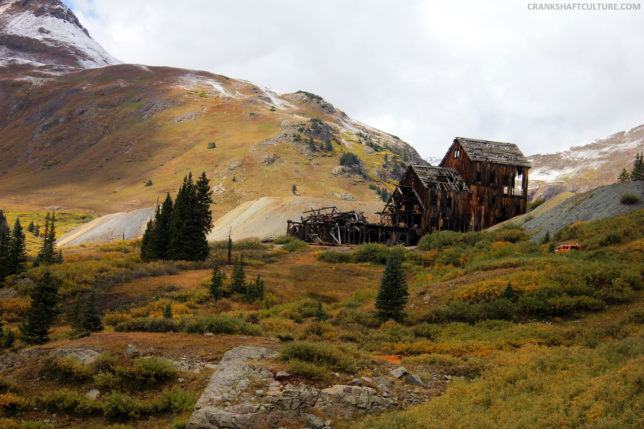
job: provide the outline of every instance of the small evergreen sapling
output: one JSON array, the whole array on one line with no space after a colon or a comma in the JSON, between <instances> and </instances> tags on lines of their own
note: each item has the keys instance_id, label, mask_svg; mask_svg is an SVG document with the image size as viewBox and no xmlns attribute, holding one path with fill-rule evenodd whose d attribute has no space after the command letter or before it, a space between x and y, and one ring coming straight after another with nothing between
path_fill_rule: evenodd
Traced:
<instances>
[{"instance_id":1,"label":"small evergreen sapling","mask_svg":"<svg viewBox=\"0 0 644 429\"><path fill-rule=\"evenodd\" d=\"M244 294L246 291L246 277L244 268L243 263L243 257L236 257L235 260L231 277L231 283L230 287L231 291L231 294Z\"/></svg>"},{"instance_id":2,"label":"small evergreen sapling","mask_svg":"<svg viewBox=\"0 0 644 429\"><path fill-rule=\"evenodd\" d=\"M21 337L24 342L31 344L43 344L49 341L50 329L59 313L58 306L60 302L58 282L54 279L49 270L45 270L42 279L36 283L31 293L31 307L26 310L26 319L20 327Z\"/></svg>"},{"instance_id":3,"label":"small evergreen sapling","mask_svg":"<svg viewBox=\"0 0 644 429\"><path fill-rule=\"evenodd\" d=\"M513 302L517 300L517 295L513 288L512 287L510 280L501 296L501 298L509 300Z\"/></svg>"},{"instance_id":4,"label":"small evergreen sapling","mask_svg":"<svg viewBox=\"0 0 644 429\"><path fill-rule=\"evenodd\" d=\"M219 270L219 265L216 261L213 268L209 290L211 296L216 304L223 296L223 286L224 274Z\"/></svg>"},{"instance_id":5,"label":"small evergreen sapling","mask_svg":"<svg viewBox=\"0 0 644 429\"><path fill-rule=\"evenodd\" d=\"M400 251L395 250L390 252L382 278L375 305L377 310L377 317L382 321L386 321L390 319L400 322L405 318L404 307L407 301L408 293L404 271L402 270L401 263L402 256Z\"/></svg>"},{"instance_id":6,"label":"small evergreen sapling","mask_svg":"<svg viewBox=\"0 0 644 429\"><path fill-rule=\"evenodd\" d=\"M95 290L93 289L89 295L82 315L80 320L79 327L81 332L99 332L104 329L101 317L99 312L96 306L96 299Z\"/></svg>"},{"instance_id":7,"label":"small evergreen sapling","mask_svg":"<svg viewBox=\"0 0 644 429\"><path fill-rule=\"evenodd\" d=\"M164 318L167 319L172 319L173 317L172 306L171 302L168 302L164 308L163 315Z\"/></svg>"}]
</instances>

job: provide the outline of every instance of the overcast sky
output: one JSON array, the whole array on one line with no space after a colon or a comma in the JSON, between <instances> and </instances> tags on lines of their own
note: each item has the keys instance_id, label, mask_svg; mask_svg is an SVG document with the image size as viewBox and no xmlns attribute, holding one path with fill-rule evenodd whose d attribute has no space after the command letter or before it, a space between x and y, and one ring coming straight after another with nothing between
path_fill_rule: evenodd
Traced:
<instances>
[{"instance_id":1,"label":"overcast sky","mask_svg":"<svg viewBox=\"0 0 644 429\"><path fill-rule=\"evenodd\" d=\"M414 146L423 157L442 157L455 135L518 143L525 154L554 152L644 124L644 4L639 11L533 11L528 8L529 1L290 0L64 0L102 47L124 62L205 70L267 86L281 93L303 90L317 93L355 119L398 136Z\"/></svg>"}]
</instances>

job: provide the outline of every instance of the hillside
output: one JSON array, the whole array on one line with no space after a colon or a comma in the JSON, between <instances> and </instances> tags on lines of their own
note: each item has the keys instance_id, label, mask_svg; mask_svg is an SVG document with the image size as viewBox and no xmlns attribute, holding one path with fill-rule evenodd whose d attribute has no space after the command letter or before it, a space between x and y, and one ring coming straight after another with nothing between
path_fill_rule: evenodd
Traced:
<instances>
[{"instance_id":1,"label":"hillside","mask_svg":"<svg viewBox=\"0 0 644 429\"><path fill-rule=\"evenodd\" d=\"M48 207L83 210L98 214L149 207L166 192L174 193L188 171L208 173L215 193L215 217L244 202L267 196L285 197L294 194L310 197L376 201L374 186L391 187L408 161L422 161L414 149L396 137L357 122L318 95L303 91L280 95L260 85L202 71L135 65L113 65L117 60L107 59L101 63L97 46L70 11L57 0L26 2L4 0L0 9L0 36L13 48L0 67L0 142L0 206L33 209ZM340 167L340 157L349 151L359 156L359 164ZM43 24L43 32L32 34L26 22ZM35 52L52 54L46 58L34 57Z\"/></svg>"},{"instance_id":2,"label":"hillside","mask_svg":"<svg viewBox=\"0 0 644 429\"><path fill-rule=\"evenodd\" d=\"M538 154L527 157L534 164L530 172L530 196L532 200L542 198L549 198L558 193L567 191L578 192L584 192L598 187L616 183L619 175L625 167L630 172L637 154L644 151L644 124L629 130L616 133L606 138L602 138L585 145L572 147L566 151L550 154Z\"/></svg>"},{"instance_id":3,"label":"hillside","mask_svg":"<svg viewBox=\"0 0 644 429\"><path fill-rule=\"evenodd\" d=\"M644 209L644 181L627 183L610 185L596 188L590 191L577 194L565 192L557 195L532 211L494 226L489 230L497 230L509 225L516 225L520 226L532 234L532 240L541 241L547 232L552 235L556 233L566 226L578 222L588 222L612 217ZM624 194L636 195L638 201L631 204L625 204L621 201Z\"/></svg>"},{"instance_id":4,"label":"hillside","mask_svg":"<svg viewBox=\"0 0 644 429\"><path fill-rule=\"evenodd\" d=\"M370 244L348 249L327 249L303 245L266 246L256 242L235 242L234 257L244 254L246 279L264 279L265 298L251 301L234 292L215 303L207 290L213 261L224 262L226 249L215 245L206 264L166 261L142 263L136 241L69 248L64 264L49 267L60 285L61 311L48 344L31 346L19 340L0 350L0 426L23 429L47 420L47 428L104 427L115 424L151 428L184 427L188 421L203 421L203 411L193 412L196 403L207 404L207 415L233 417L231 428L260 428L268 422L280 421L287 427L305 427L316 415L338 427L389 428L428 427L586 426L641 427L644 399L638 384L643 375L643 210L628 214L564 228L562 235L575 234L585 250L578 254L552 254L549 245L528 241L528 235L514 227L492 232L457 233L446 231L424 238L415 251ZM373 306L388 255L393 251L401 252L410 296L404 322L379 323ZM38 267L8 279L1 291L0 309L8 330L17 331L29 302L28 292L43 276L45 269ZM105 330L81 336L71 327L77 303L85 304L94 289ZM259 351L268 357L240 363L240 354ZM225 290L230 292L232 267L223 265Z\"/></svg>"}]
</instances>

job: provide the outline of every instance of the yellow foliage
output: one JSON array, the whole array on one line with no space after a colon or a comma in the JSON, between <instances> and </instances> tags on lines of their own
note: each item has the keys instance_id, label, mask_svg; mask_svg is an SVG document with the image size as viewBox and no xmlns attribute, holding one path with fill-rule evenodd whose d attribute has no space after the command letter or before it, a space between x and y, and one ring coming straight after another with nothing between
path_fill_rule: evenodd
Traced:
<instances>
[{"instance_id":1,"label":"yellow foliage","mask_svg":"<svg viewBox=\"0 0 644 429\"><path fill-rule=\"evenodd\" d=\"M103 317L103 323L108 326L115 326L119 324L127 321L131 319L131 315L126 312L114 311L108 311Z\"/></svg>"},{"instance_id":2,"label":"yellow foliage","mask_svg":"<svg viewBox=\"0 0 644 429\"><path fill-rule=\"evenodd\" d=\"M0 301L0 317L7 322L15 322L23 320L25 315L25 310L30 307L30 301L17 298L7 298Z\"/></svg>"},{"instance_id":3,"label":"yellow foliage","mask_svg":"<svg viewBox=\"0 0 644 429\"><path fill-rule=\"evenodd\" d=\"M457 299L468 302L473 303L481 301L490 301L499 297L507 286L507 280L501 279L494 279L468 285L467 285L460 289L456 296Z\"/></svg>"},{"instance_id":4,"label":"yellow foliage","mask_svg":"<svg viewBox=\"0 0 644 429\"><path fill-rule=\"evenodd\" d=\"M280 317L276 318L274 317L272 318L264 319L259 322L259 324L263 330L270 332L292 332L296 330L295 322L289 319Z\"/></svg>"},{"instance_id":5,"label":"yellow foliage","mask_svg":"<svg viewBox=\"0 0 644 429\"><path fill-rule=\"evenodd\" d=\"M13 411L20 410L26 408L28 404L28 400L12 392L7 392L9 393L0 394L0 410L7 411Z\"/></svg>"}]
</instances>

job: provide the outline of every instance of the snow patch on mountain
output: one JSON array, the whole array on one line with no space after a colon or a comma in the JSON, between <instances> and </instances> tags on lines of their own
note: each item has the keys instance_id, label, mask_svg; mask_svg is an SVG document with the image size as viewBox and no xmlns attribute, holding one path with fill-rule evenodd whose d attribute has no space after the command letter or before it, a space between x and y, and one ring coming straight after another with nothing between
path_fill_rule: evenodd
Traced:
<instances>
[{"instance_id":1,"label":"snow patch on mountain","mask_svg":"<svg viewBox=\"0 0 644 429\"><path fill-rule=\"evenodd\" d=\"M233 94L224 88L222 83L213 78L199 75L192 73L187 73L179 77L178 81L179 87L190 90L198 89L202 90L206 88L209 90L214 89L217 93L227 97L240 98L235 94Z\"/></svg>"},{"instance_id":2,"label":"snow patch on mountain","mask_svg":"<svg viewBox=\"0 0 644 429\"><path fill-rule=\"evenodd\" d=\"M272 105L278 108L282 109L293 108L294 106L290 103L280 98L278 94L269 88L267 87L261 87L262 92L270 99Z\"/></svg>"},{"instance_id":3,"label":"snow patch on mountain","mask_svg":"<svg viewBox=\"0 0 644 429\"><path fill-rule=\"evenodd\" d=\"M5 27L5 32L10 35L14 35L31 38L42 42L50 46L66 46L80 50L84 56L78 58L79 65L83 68L96 68L121 63L108 53L95 41L86 35L80 28L69 22L50 16L42 16L38 17L26 12L13 17Z\"/></svg>"}]
</instances>

